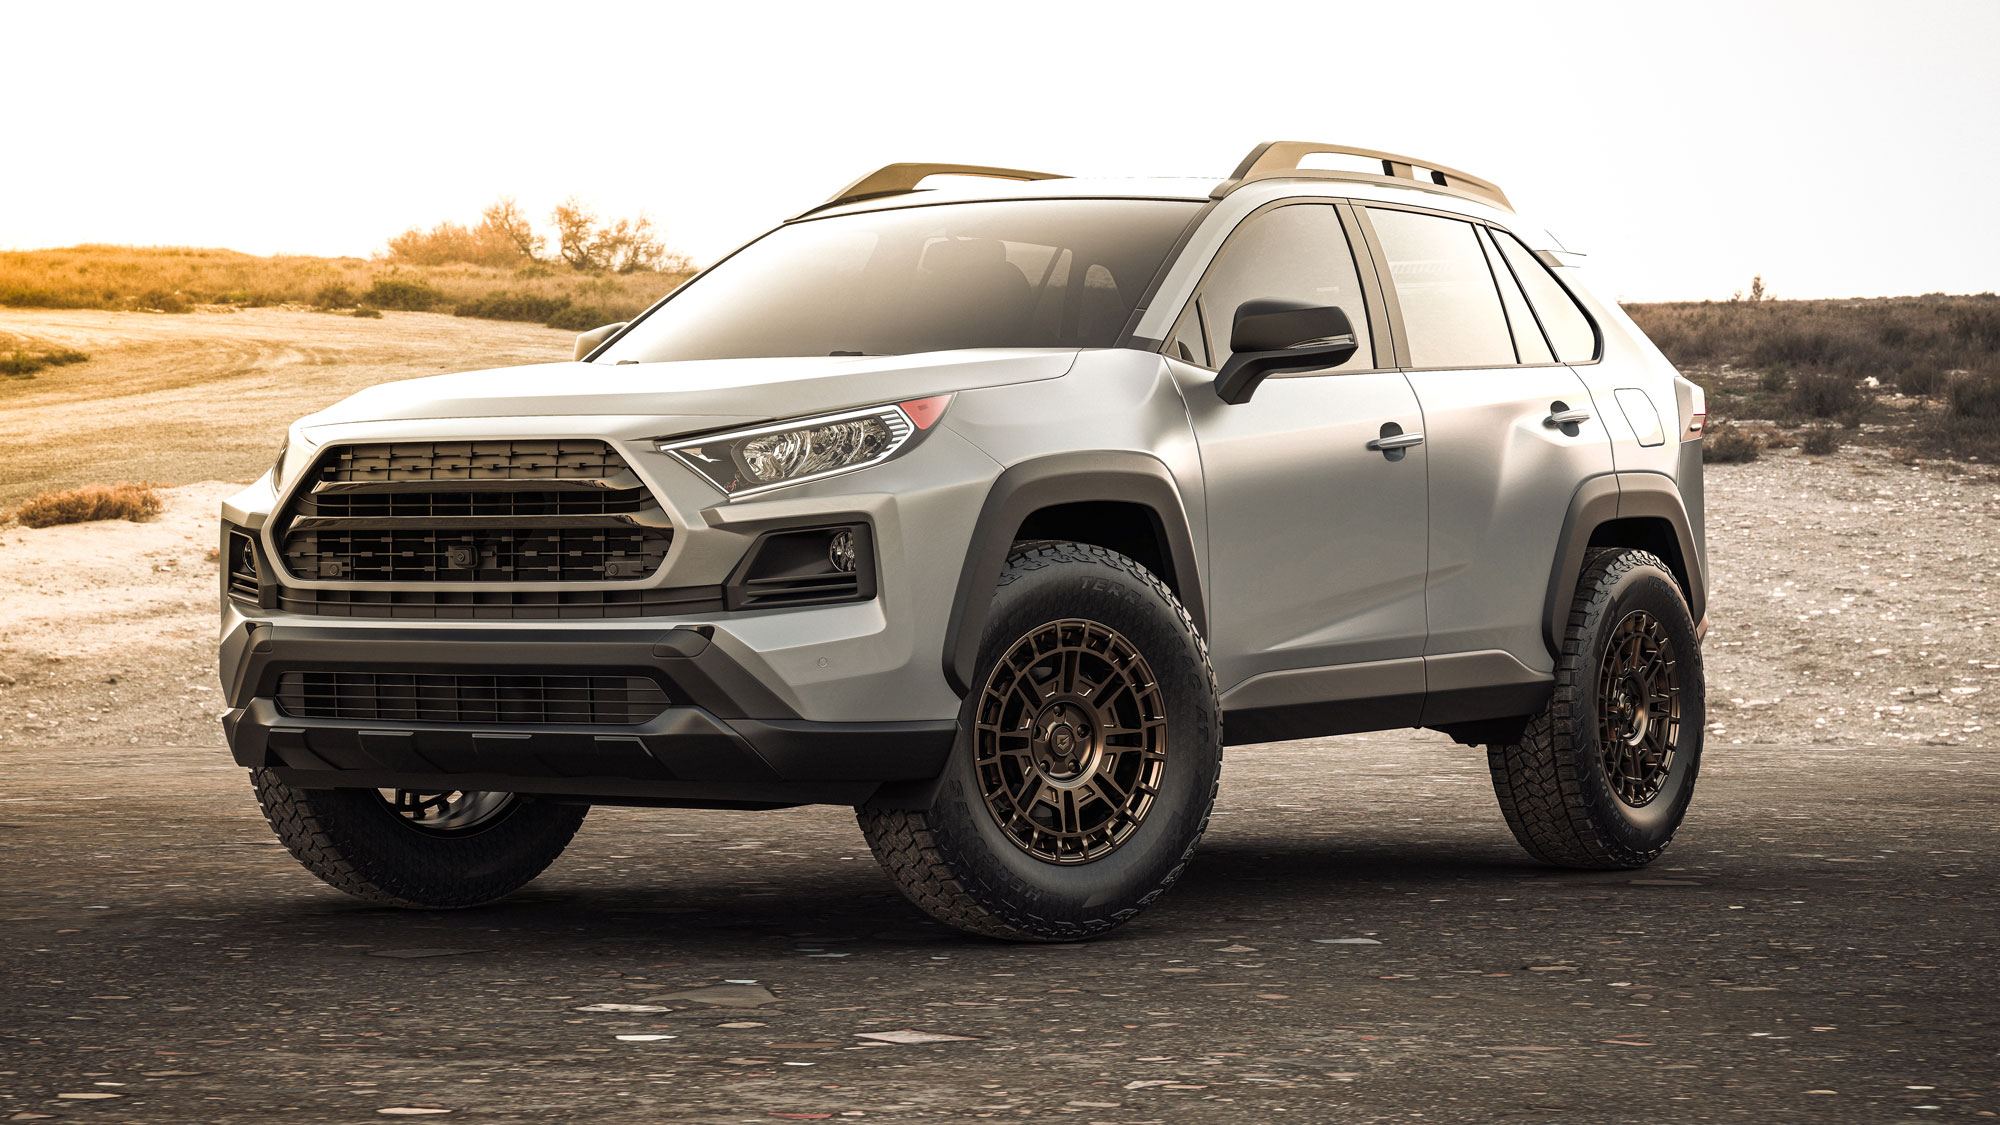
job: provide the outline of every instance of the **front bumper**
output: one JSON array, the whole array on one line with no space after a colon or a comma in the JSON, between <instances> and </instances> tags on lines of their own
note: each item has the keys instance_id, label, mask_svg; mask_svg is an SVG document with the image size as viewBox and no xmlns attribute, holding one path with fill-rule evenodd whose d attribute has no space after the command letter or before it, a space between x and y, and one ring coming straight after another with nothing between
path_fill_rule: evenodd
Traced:
<instances>
[{"instance_id":1,"label":"front bumper","mask_svg":"<svg viewBox=\"0 0 2000 1125\"><path fill-rule=\"evenodd\" d=\"M941 773L957 732L955 721L833 722L803 720L714 643L708 628L619 629L351 628L251 623L227 686L230 708L223 720L233 757L240 766L272 769L288 785L319 787L498 790L618 803L748 807L813 803L862 804L887 787L920 785ZM357 669L422 674L470 667L646 676L662 685L670 704L651 720L637 725L476 724L338 719L287 715L277 700L282 674Z\"/></svg>"}]
</instances>

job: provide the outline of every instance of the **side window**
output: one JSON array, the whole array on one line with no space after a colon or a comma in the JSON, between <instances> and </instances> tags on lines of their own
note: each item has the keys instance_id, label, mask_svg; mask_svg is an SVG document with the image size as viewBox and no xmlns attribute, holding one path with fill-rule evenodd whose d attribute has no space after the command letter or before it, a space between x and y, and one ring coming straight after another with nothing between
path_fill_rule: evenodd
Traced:
<instances>
[{"instance_id":1,"label":"side window","mask_svg":"<svg viewBox=\"0 0 2000 1125\"><path fill-rule=\"evenodd\" d=\"M1500 258L1491 241L1491 232L1485 228L1476 228L1482 248L1486 251L1491 269L1500 288L1502 301L1513 336L1519 361L1524 364L1546 364L1554 362L1554 356L1528 303L1509 267Z\"/></svg>"},{"instance_id":2,"label":"side window","mask_svg":"<svg viewBox=\"0 0 2000 1125\"><path fill-rule=\"evenodd\" d=\"M1407 337L1413 368L1463 368L1513 365L1516 359L1499 292L1472 223L1411 212L1371 208L1367 211L1387 258Z\"/></svg>"},{"instance_id":3,"label":"side window","mask_svg":"<svg viewBox=\"0 0 2000 1125\"><path fill-rule=\"evenodd\" d=\"M1588 362L1596 358L1596 334L1591 323L1574 299L1544 264L1510 233L1495 231L1494 239L1524 289L1558 357L1565 363Z\"/></svg>"},{"instance_id":4,"label":"side window","mask_svg":"<svg viewBox=\"0 0 2000 1125\"><path fill-rule=\"evenodd\" d=\"M1169 355L1217 369L1229 358L1229 334L1236 310L1245 300L1281 298L1344 309L1360 346L1352 358L1335 370L1366 370L1375 366L1369 333L1368 314L1353 254L1335 208L1330 204L1294 204L1255 215L1234 232L1202 280L1196 296L1170 338Z\"/></svg>"}]
</instances>

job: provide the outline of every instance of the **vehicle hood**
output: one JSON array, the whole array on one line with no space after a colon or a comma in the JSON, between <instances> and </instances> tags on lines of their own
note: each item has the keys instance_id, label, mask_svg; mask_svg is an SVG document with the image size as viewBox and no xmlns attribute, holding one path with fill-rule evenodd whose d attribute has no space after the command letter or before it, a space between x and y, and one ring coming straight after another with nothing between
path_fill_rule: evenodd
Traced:
<instances>
[{"instance_id":1,"label":"vehicle hood","mask_svg":"<svg viewBox=\"0 0 2000 1125\"><path fill-rule=\"evenodd\" d=\"M912 399L975 388L1052 379L1066 374L1077 356L1073 349L980 349L875 357L801 357L691 361L616 365L579 362L549 363L418 378L370 387L300 422L307 427L380 421L551 416L644 416L661 418L663 435L737 421L782 418Z\"/></svg>"}]
</instances>

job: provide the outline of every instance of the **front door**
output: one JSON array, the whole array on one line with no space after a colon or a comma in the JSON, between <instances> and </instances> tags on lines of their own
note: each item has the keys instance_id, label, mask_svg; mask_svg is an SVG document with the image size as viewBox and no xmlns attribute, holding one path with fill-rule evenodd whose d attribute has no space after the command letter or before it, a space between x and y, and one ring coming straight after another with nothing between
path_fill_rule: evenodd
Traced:
<instances>
[{"instance_id":1,"label":"front door","mask_svg":"<svg viewBox=\"0 0 2000 1125\"><path fill-rule=\"evenodd\" d=\"M1254 213L1227 240L1168 344L1169 358L1189 407L1207 484L1211 655L1224 695L1261 675L1266 687L1251 693L1259 710L1346 695L1421 695L1425 612L1427 445L1380 451L1368 445L1388 433L1422 431L1417 399L1403 374L1393 369L1386 340L1373 340L1366 296L1339 212L1329 203L1293 203ZM1229 326L1243 301L1282 298L1344 308L1361 342L1355 356L1338 368L1271 377L1244 404L1227 405L1214 392L1215 370L1229 357ZM1344 694L1332 677L1284 677L1283 672L1387 661Z\"/></svg>"}]
</instances>

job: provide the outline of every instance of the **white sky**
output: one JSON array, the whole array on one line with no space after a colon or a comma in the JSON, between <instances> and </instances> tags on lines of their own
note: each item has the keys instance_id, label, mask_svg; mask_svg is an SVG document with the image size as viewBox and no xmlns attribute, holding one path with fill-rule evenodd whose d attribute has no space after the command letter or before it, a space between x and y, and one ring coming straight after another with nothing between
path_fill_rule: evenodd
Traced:
<instances>
[{"instance_id":1,"label":"white sky","mask_svg":"<svg viewBox=\"0 0 2000 1125\"><path fill-rule=\"evenodd\" d=\"M1776 296L1859 296L2000 289L2000 224L1990 201L2000 176L2000 1L1612 4L1279 2L1094 4L1086 0L892 4L671 3L115 5L0 2L8 107L0 148L0 247L23 248L94 242L223 246L254 253L370 254L408 225L470 219L496 195L515 194L537 218L572 191L613 215L648 209L676 247L705 262L878 165L903 159L987 163L1091 175L1226 174L1254 143L1275 138L1345 142L1423 157L1494 180L1627 299L1726 297L1760 271Z\"/></svg>"}]
</instances>

